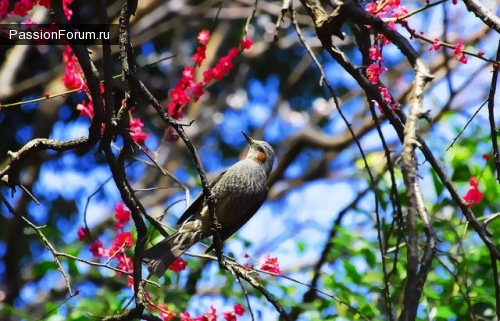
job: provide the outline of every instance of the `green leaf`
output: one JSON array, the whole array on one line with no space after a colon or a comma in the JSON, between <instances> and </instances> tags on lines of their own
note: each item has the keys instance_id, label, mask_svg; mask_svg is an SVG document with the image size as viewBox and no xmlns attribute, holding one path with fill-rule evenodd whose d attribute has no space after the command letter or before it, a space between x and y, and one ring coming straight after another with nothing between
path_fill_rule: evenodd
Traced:
<instances>
[{"instance_id":1,"label":"green leaf","mask_svg":"<svg viewBox=\"0 0 500 321\"><path fill-rule=\"evenodd\" d=\"M305 242L299 242L298 241L297 246L299 253L301 253L301 254L305 252L306 248L306 246Z\"/></svg>"}]
</instances>

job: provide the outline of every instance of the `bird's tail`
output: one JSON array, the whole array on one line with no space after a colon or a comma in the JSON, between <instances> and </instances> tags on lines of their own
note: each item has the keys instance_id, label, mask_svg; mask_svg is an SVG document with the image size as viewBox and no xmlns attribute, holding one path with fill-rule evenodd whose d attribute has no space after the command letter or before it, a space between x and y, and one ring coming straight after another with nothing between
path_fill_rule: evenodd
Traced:
<instances>
[{"instance_id":1,"label":"bird's tail","mask_svg":"<svg viewBox=\"0 0 500 321\"><path fill-rule=\"evenodd\" d=\"M143 261L148 267L149 272L154 275L158 277L162 276L170 265L182 254L188 249L186 248L182 250L178 249L178 246L174 246L173 240L175 239L175 234L168 238L163 240L157 244L148 249L144 251L143 256Z\"/></svg>"}]
</instances>

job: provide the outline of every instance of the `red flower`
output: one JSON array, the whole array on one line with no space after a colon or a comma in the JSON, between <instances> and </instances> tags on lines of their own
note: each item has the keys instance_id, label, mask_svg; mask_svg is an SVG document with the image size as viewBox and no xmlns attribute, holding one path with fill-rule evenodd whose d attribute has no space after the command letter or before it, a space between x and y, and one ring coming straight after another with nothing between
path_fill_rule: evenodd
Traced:
<instances>
[{"instance_id":1,"label":"red flower","mask_svg":"<svg viewBox=\"0 0 500 321\"><path fill-rule=\"evenodd\" d=\"M366 73L368 78L372 84L377 84L379 81L379 77L382 73L382 72L386 70L386 68L377 64L378 63L373 63L367 68Z\"/></svg>"},{"instance_id":2,"label":"red flower","mask_svg":"<svg viewBox=\"0 0 500 321\"><path fill-rule=\"evenodd\" d=\"M9 1L7 0L0 0L0 19L4 17L8 12L9 6Z\"/></svg>"},{"instance_id":3,"label":"red flower","mask_svg":"<svg viewBox=\"0 0 500 321\"><path fill-rule=\"evenodd\" d=\"M365 9L365 11L369 13L374 14L377 12L377 4L373 2L369 2L371 3L366 4Z\"/></svg>"},{"instance_id":4,"label":"red flower","mask_svg":"<svg viewBox=\"0 0 500 321\"><path fill-rule=\"evenodd\" d=\"M142 129L144 126L140 119L133 119L133 117L130 121L130 129L132 138L135 142L139 144L143 144L147 138L148 136L147 134L142 131Z\"/></svg>"},{"instance_id":5,"label":"red flower","mask_svg":"<svg viewBox=\"0 0 500 321\"><path fill-rule=\"evenodd\" d=\"M93 106L93 102L90 100L87 102L83 100L81 104L77 104L76 109L79 110L80 110L80 115L84 115L88 117L90 118L88 119L93 119L94 111Z\"/></svg>"},{"instance_id":6,"label":"red flower","mask_svg":"<svg viewBox=\"0 0 500 321\"><path fill-rule=\"evenodd\" d=\"M124 204L118 201L115 207L115 217L119 222L126 223L130 221L130 211L127 209L125 209Z\"/></svg>"},{"instance_id":7,"label":"red flower","mask_svg":"<svg viewBox=\"0 0 500 321\"><path fill-rule=\"evenodd\" d=\"M379 87L379 89L383 97L387 103L393 107L392 104L392 98L388 89L384 87Z\"/></svg>"},{"instance_id":8,"label":"red flower","mask_svg":"<svg viewBox=\"0 0 500 321\"><path fill-rule=\"evenodd\" d=\"M196 102L203 94L204 92L204 84L201 82L197 83L192 87L192 92L195 99Z\"/></svg>"},{"instance_id":9,"label":"red flower","mask_svg":"<svg viewBox=\"0 0 500 321\"><path fill-rule=\"evenodd\" d=\"M50 8L50 0L39 0L39 5L43 6L48 9Z\"/></svg>"},{"instance_id":10,"label":"red flower","mask_svg":"<svg viewBox=\"0 0 500 321\"><path fill-rule=\"evenodd\" d=\"M472 209L473 204L478 204L482 199L484 195L479 191L478 186L478 181L476 177L471 177L469 181L471 188L469 189L464 197L464 199L469 205Z\"/></svg>"},{"instance_id":11,"label":"red flower","mask_svg":"<svg viewBox=\"0 0 500 321\"><path fill-rule=\"evenodd\" d=\"M13 11L12 12L16 15L23 17L27 15L29 10L30 11L33 8L36 3L37 2L26 0L23 0L16 2L14 5Z\"/></svg>"},{"instance_id":12,"label":"red flower","mask_svg":"<svg viewBox=\"0 0 500 321\"><path fill-rule=\"evenodd\" d=\"M243 306L239 303L234 306L234 310L235 314L240 315L238 316L242 316L244 314L245 310Z\"/></svg>"},{"instance_id":13,"label":"red flower","mask_svg":"<svg viewBox=\"0 0 500 321\"><path fill-rule=\"evenodd\" d=\"M184 89L180 86L176 86L170 93L170 98L172 99L172 103L173 101L181 107L183 107L187 105L190 100L189 96Z\"/></svg>"},{"instance_id":14,"label":"red flower","mask_svg":"<svg viewBox=\"0 0 500 321\"><path fill-rule=\"evenodd\" d=\"M203 46L198 46L197 49L196 53L193 55L191 59L194 61L195 61L196 65L201 66L206 57L206 47L202 45Z\"/></svg>"},{"instance_id":15,"label":"red flower","mask_svg":"<svg viewBox=\"0 0 500 321\"><path fill-rule=\"evenodd\" d=\"M78 237L80 241L84 241L87 237L87 230L82 227L79 227L77 233Z\"/></svg>"},{"instance_id":16,"label":"red flower","mask_svg":"<svg viewBox=\"0 0 500 321\"><path fill-rule=\"evenodd\" d=\"M187 265L186 261L185 261L180 257L179 256L169 268L171 270L177 273L178 273L186 269Z\"/></svg>"},{"instance_id":17,"label":"red flower","mask_svg":"<svg viewBox=\"0 0 500 321\"><path fill-rule=\"evenodd\" d=\"M203 81L206 85L207 84L213 79L213 73L212 69L209 68L203 72Z\"/></svg>"},{"instance_id":18,"label":"red flower","mask_svg":"<svg viewBox=\"0 0 500 321\"><path fill-rule=\"evenodd\" d=\"M253 44L253 41L249 38L245 36L241 41L240 44L241 49L245 50L246 49L250 49Z\"/></svg>"},{"instance_id":19,"label":"red flower","mask_svg":"<svg viewBox=\"0 0 500 321\"><path fill-rule=\"evenodd\" d=\"M441 45L441 41L437 38L435 38L433 43L430 49L428 50L430 51L434 50L436 51L440 49Z\"/></svg>"},{"instance_id":20,"label":"red flower","mask_svg":"<svg viewBox=\"0 0 500 321\"><path fill-rule=\"evenodd\" d=\"M468 60L467 62L467 57L463 54L459 56L455 59L458 61L462 63L463 64L467 64Z\"/></svg>"},{"instance_id":21,"label":"red flower","mask_svg":"<svg viewBox=\"0 0 500 321\"><path fill-rule=\"evenodd\" d=\"M270 272L276 274L281 274L282 272L279 268L279 263L277 259L277 257L271 258L270 255L266 255L265 258L265 262L262 264L261 269L261 270Z\"/></svg>"},{"instance_id":22,"label":"red flower","mask_svg":"<svg viewBox=\"0 0 500 321\"><path fill-rule=\"evenodd\" d=\"M195 74L195 70L194 68L189 66L185 66L183 71L182 74L183 77L190 82L192 82L194 79Z\"/></svg>"},{"instance_id":23,"label":"red flower","mask_svg":"<svg viewBox=\"0 0 500 321\"><path fill-rule=\"evenodd\" d=\"M486 162L488 162L490 158L490 155L488 154L483 154L482 157L485 161L486 159Z\"/></svg>"},{"instance_id":24,"label":"red flower","mask_svg":"<svg viewBox=\"0 0 500 321\"><path fill-rule=\"evenodd\" d=\"M93 241L92 240L90 247L90 252L96 257L102 257L104 252L103 246L102 242L97 239Z\"/></svg>"},{"instance_id":25,"label":"red flower","mask_svg":"<svg viewBox=\"0 0 500 321\"><path fill-rule=\"evenodd\" d=\"M225 312L223 312L223 316L224 320L229 321L235 321L237 320L236 316L233 312L229 311Z\"/></svg>"},{"instance_id":26,"label":"red flower","mask_svg":"<svg viewBox=\"0 0 500 321\"><path fill-rule=\"evenodd\" d=\"M233 59L236 58L239 52L238 48L234 47L230 49L228 53L227 57L229 57Z\"/></svg>"},{"instance_id":27,"label":"red flower","mask_svg":"<svg viewBox=\"0 0 500 321\"><path fill-rule=\"evenodd\" d=\"M210 31L205 29L200 32L197 38L200 43L200 44L205 45L207 44L210 38Z\"/></svg>"},{"instance_id":28,"label":"red flower","mask_svg":"<svg viewBox=\"0 0 500 321\"><path fill-rule=\"evenodd\" d=\"M464 197L464 199L469 205L472 209L473 204L477 204L482 200L483 196L483 195L479 190L477 187L473 187L469 189Z\"/></svg>"},{"instance_id":29,"label":"red flower","mask_svg":"<svg viewBox=\"0 0 500 321\"><path fill-rule=\"evenodd\" d=\"M376 45L369 49L369 57L374 61L378 61L383 62L384 60L383 56L382 56L378 46Z\"/></svg>"},{"instance_id":30,"label":"red flower","mask_svg":"<svg viewBox=\"0 0 500 321\"><path fill-rule=\"evenodd\" d=\"M65 72L62 80L64 84L67 88L71 90L75 89L79 89L82 87L83 83L81 79L83 79L83 71L78 63L76 58L74 55L70 46L66 45L65 49L62 54L64 63L66 64Z\"/></svg>"},{"instance_id":31,"label":"red flower","mask_svg":"<svg viewBox=\"0 0 500 321\"><path fill-rule=\"evenodd\" d=\"M477 187L478 185L478 181L476 177L471 177L469 181L470 186L473 187Z\"/></svg>"},{"instance_id":32,"label":"red flower","mask_svg":"<svg viewBox=\"0 0 500 321\"><path fill-rule=\"evenodd\" d=\"M124 224L121 222L115 222L113 227L115 231L123 231L124 227Z\"/></svg>"},{"instance_id":33,"label":"red flower","mask_svg":"<svg viewBox=\"0 0 500 321\"><path fill-rule=\"evenodd\" d=\"M133 244L134 240L134 239L131 233L129 232L125 232L117 234L115 241L111 244L113 244L113 249L116 250L117 250L123 246L123 245L128 248L131 248Z\"/></svg>"}]
</instances>

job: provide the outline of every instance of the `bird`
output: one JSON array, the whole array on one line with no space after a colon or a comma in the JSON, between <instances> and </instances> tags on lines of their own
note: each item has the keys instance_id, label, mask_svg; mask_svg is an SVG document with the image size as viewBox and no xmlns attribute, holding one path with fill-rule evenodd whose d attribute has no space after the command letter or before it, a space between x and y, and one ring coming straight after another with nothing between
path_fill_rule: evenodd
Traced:
<instances>
[{"instance_id":1,"label":"bird","mask_svg":"<svg viewBox=\"0 0 500 321\"><path fill-rule=\"evenodd\" d=\"M227 239L251 219L267 198L268 190L268 179L271 172L274 160L274 151L270 144L264 141L252 139L249 135L242 131L243 135L247 141L249 148L246 157L226 169L210 183L211 191L215 200L215 213L220 224L219 235L222 242ZM179 229L174 233L150 248L145 250L143 254L143 261L147 266L150 273L158 277L162 276L170 265L181 255L192 246L200 241L213 235L212 223L205 196L202 191L184 212L177 222ZM213 244L207 251L212 250Z\"/></svg>"}]
</instances>

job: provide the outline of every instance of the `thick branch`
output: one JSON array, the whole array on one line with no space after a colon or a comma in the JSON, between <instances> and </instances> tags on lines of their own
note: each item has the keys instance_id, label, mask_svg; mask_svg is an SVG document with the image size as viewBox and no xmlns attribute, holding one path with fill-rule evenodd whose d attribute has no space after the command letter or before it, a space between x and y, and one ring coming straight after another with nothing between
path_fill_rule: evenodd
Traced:
<instances>
[{"instance_id":1,"label":"thick branch","mask_svg":"<svg viewBox=\"0 0 500 321\"><path fill-rule=\"evenodd\" d=\"M486 25L500 33L500 18L497 16L481 2L477 0L463 0L464 4L465 4L468 11L472 12L486 24Z\"/></svg>"}]
</instances>

